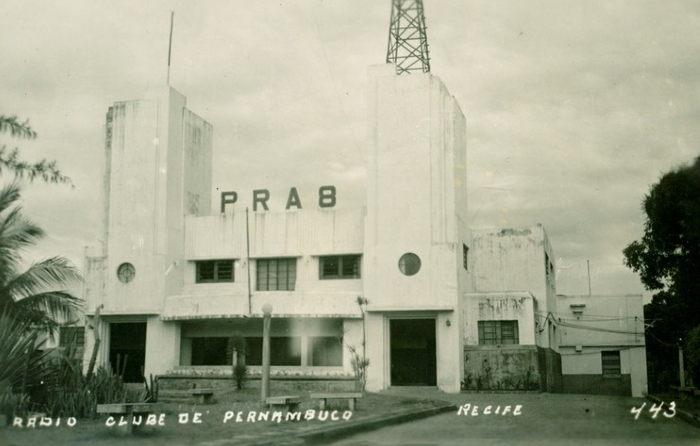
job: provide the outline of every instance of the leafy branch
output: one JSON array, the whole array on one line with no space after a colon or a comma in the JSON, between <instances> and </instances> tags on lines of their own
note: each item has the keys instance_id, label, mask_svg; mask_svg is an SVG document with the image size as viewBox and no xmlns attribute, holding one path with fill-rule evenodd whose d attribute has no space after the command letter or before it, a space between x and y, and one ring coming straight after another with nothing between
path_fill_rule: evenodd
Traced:
<instances>
[{"instance_id":1,"label":"leafy branch","mask_svg":"<svg viewBox=\"0 0 700 446\"><path fill-rule=\"evenodd\" d=\"M6 146L2 145L0 148L0 175L4 168L14 172L17 177L22 178L27 178L31 183L35 178L40 178L47 182L52 183L69 184L72 188L74 186L70 178L62 174L57 167L55 161L48 162L46 159L33 163L19 160L17 148L7 153Z\"/></svg>"},{"instance_id":2,"label":"leafy branch","mask_svg":"<svg viewBox=\"0 0 700 446\"><path fill-rule=\"evenodd\" d=\"M40 178L49 183L55 183L68 184L74 187L70 178L62 174L57 167L55 161L48 161L44 159L34 163L27 162L19 159L19 150L16 148L9 151L5 145L0 145L0 175L4 169L14 172L15 176L19 178L27 178L31 183L35 178ZM28 139L32 139L36 138L37 134L31 127L28 120L20 122L16 116L8 116L0 115L0 133L9 133L12 137Z\"/></svg>"},{"instance_id":3,"label":"leafy branch","mask_svg":"<svg viewBox=\"0 0 700 446\"><path fill-rule=\"evenodd\" d=\"M0 133L10 132L11 136L21 138L32 139L36 138L37 134L30 126L28 120L21 122L18 121L16 116L8 117L0 114Z\"/></svg>"}]
</instances>

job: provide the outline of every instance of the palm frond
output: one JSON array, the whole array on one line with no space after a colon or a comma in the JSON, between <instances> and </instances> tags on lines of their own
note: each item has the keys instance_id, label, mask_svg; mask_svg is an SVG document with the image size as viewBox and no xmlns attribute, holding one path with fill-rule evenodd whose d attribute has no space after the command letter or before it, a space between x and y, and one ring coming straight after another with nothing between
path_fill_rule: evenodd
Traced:
<instances>
[{"instance_id":1,"label":"palm frond","mask_svg":"<svg viewBox=\"0 0 700 446\"><path fill-rule=\"evenodd\" d=\"M15 319L8 312L2 311L0 315L0 358L2 358L2 367L0 367L0 383L4 382L9 383L11 387L19 387L22 383L31 384L41 373L41 363L47 353L38 351L41 343L36 342L40 335L36 330L32 329L29 323Z\"/></svg>"},{"instance_id":2,"label":"palm frond","mask_svg":"<svg viewBox=\"0 0 700 446\"><path fill-rule=\"evenodd\" d=\"M37 241L45 236L45 232L30 220L21 214L21 208L18 206L9 211L6 216L0 219L0 250L21 250L28 246L32 245Z\"/></svg>"},{"instance_id":3,"label":"palm frond","mask_svg":"<svg viewBox=\"0 0 700 446\"><path fill-rule=\"evenodd\" d=\"M32 295L15 302L15 307L21 318L30 321L34 326L42 328L48 333L51 338L54 338L60 325L71 324L78 321L84 307L84 300L63 291L55 291Z\"/></svg>"},{"instance_id":4,"label":"palm frond","mask_svg":"<svg viewBox=\"0 0 700 446\"><path fill-rule=\"evenodd\" d=\"M51 327L55 321L67 322L76 319L82 307L82 300L64 291L68 287L82 283L82 277L75 267L66 259L62 257L54 257L31 265L26 271L8 280L0 290L0 296L10 296L15 305L20 309L30 312L44 311L46 315L45 321L39 324Z\"/></svg>"},{"instance_id":5,"label":"palm frond","mask_svg":"<svg viewBox=\"0 0 700 446\"><path fill-rule=\"evenodd\" d=\"M20 189L16 183L11 183L0 189L0 235L0 284L6 283L8 279L14 276L20 262L21 254L25 248L32 245L45 235L44 231L30 220L21 215L21 206L12 207L20 198Z\"/></svg>"},{"instance_id":6,"label":"palm frond","mask_svg":"<svg viewBox=\"0 0 700 446\"><path fill-rule=\"evenodd\" d=\"M13 204L20 199L20 190L19 186L15 181L3 187L0 191L0 212L2 212Z\"/></svg>"}]
</instances>

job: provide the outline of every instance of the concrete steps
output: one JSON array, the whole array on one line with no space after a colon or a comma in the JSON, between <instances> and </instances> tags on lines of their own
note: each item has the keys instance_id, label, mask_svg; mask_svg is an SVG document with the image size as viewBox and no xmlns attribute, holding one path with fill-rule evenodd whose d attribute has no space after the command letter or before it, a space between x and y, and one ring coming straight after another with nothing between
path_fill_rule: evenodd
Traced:
<instances>
[{"instance_id":1,"label":"concrete steps","mask_svg":"<svg viewBox=\"0 0 700 446\"><path fill-rule=\"evenodd\" d=\"M158 402L167 403L193 403L193 398L192 394L190 390L159 390L158 397Z\"/></svg>"},{"instance_id":2,"label":"concrete steps","mask_svg":"<svg viewBox=\"0 0 700 446\"><path fill-rule=\"evenodd\" d=\"M428 398L435 398L446 394L435 386L401 386L399 387L390 387L387 389L379 392L380 394L400 396L405 397Z\"/></svg>"}]
</instances>

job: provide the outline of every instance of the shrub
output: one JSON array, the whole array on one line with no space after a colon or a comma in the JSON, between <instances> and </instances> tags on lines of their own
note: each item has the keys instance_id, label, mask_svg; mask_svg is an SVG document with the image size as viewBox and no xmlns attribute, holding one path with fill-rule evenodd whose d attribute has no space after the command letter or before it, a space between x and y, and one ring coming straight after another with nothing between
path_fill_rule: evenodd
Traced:
<instances>
[{"instance_id":1,"label":"shrub","mask_svg":"<svg viewBox=\"0 0 700 446\"><path fill-rule=\"evenodd\" d=\"M240 363L233 366L233 378L236 384L237 390L241 390L247 380L248 369L246 365Z\"/></svg>"},{"instance_id":2,"label":"shrub","mask_svg":"<svg viewBox=\"0 0 700 446\"><path fill-rule=\"evenodd\" d=\"M26 393L28 389L41 382L42 365L47 354L38 350L41 344L37 342L39 333L31 328L30 323L14 319L8 312L4 311L0 313L0 356L1 360L0 373L0 381L5 389L9 388L9 392Z\"/></svg>"},{"instance_id":3,"label":"shrub","mask_svg":"<svg viewBox=\"0 0 700 446\"><path fill-rule=\"evenodd\" d=\"M461 389L464 390L472 390L472 386L474 383L474 379L472 374L468 373L465 377L461 384Z\"/></svg>"},{"instance_id":4,"label":"shrub","mask_svg":"<svg viewBox=\"0 0 700 446\"><path fill-rule=\"evenodd\" d=\"M83 377L79 370L74 374L57 375L47 388L42 403L48 413L54 417L73 416L78 418L95 416L97 404L127 402L127 392L121 378L113 373L109 368L101 367L88 378Z\"/></svg>"},{"instance_id":5,"label":"shrub","mask_svg":"<svg viewBox=\"0 0 700 446\"><path fill-rule=\"evenodd\" d=\"M366 384L367 378L367 371L369 367L370 363L369 358L363 357L359 354L354 346L349 346L347 347L351 354L351 365L355 374L356 382L359 391L364 392Z\"/></svg>"},{"instance_id":6,"label":"shrub","mask_svg":"<svg viewBox=\"0 0 700 446\"><path fill-rule=\"evenodd\" d=\"M57 349L49 360L45 361L43 373L43 391L32 399L52 417L90 417L95 415L97 404L126 402L127 398L127 392L120 376L114 374L110 368L100 367L96 372L89 376L84 376L82 372L82 362L79 356L75 354L76 346L71 340L65 348Z\"/></svg>"},{"instance_id":7,"label":"shrub","mask_svg":"<svg viewBox=\"0 0 700 446\"><path fill-rule=\"evenodd\" d=\"M17 416L25 416L29 407L29 396L21 393L13 393L11 388L7 382L0 383L0 415L6 415L10 418Z\"/></svg>"},{"instance_id":8,"label":"shrub","mask_svg":"<svg viewBox=\"0 0 700 446\"><path fill-rule=\"evenodd\" d=\"M539 381L536 377L532 376L531 371L530 373L529 369L526 375L526 390L539 390L540 386Z\"/></svg>"}]
</instances>

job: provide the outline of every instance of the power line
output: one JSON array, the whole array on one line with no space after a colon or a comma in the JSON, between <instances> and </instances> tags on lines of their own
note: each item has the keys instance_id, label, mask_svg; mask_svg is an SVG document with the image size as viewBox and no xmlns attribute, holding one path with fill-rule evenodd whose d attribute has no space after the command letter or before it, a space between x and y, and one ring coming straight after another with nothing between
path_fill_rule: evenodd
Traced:
<instances>
[{"instance_id":1,"label":"power line","mask_svg":"<svg viewBox=\"0 0 700 446\"><path fill-rule=\"evenodd\" d=\"M564 321L560 318L557 319L552 312L548 312L543 324L544 326L548 320L552 320L555 326L559 325L560 326L570 328L593 331L613 333L620 334L639 335L643 335L644 331L641 332L637 331L631 332L631 331L611 329L600 327L595 327L577 324L573 324ZM540 333L546 329L544 327L538 332ZM635 320L637 319L635 316Z\"/></svg>"},{"instance_id":2,"label":"power line","mask_svg":"<svg viewBox=\"0 0 700 446\"><path fill-rule=\"evenodd\" d=\"M629 317L617 317L595 318L587 318L584 316L574 318L567 318L559 317L558 320L571 321L576 321L599 322L610 322L628 320L639 319L633 316Z\"/></svg>"},{"instance_id":3,"label":"power line","mask_svg":"<svg viewBox=\"0 0 700 446\"><path fill-rule=\"evenodd\" d=\"M634 332L630 331L610 329L599 327L592 327L583 325L573 324L566 322L559 321L559 325L565 327L593 331L604 332L620 334L639 335L643 335L644 331L639 332L638 330Z\"/></svg>"},{"instance_id":4,"label":"power line","mask_svg":"<svg viewBox=\"0 0 700 446\"><path fill-rule=\"evenodd\" d=\"M587 314L585 315L577 316L577 320L580 318L589 318L593 319L598 318L607 318L610 320L633 319L642 319L637 316L629 316L607 315L597 315ZM539 314L544 314L546 313L540 310ZM555 313L549 312L547 313L550 314L555 315ZM558 317L560 319L566 319L568 318Z\"/></svg>"},{"instance_id":5,"label":"power line","mask_svg":"<svg viewBox=\"0 0 700 446\"><path fill-rule=\"evenodd\" d=\"M572 356L593 355L600 355L601 351L605 351L606 348L613 348L620 351L625 350L629 350L637 348L644 348L644 345L634 345L625 347L615 346L596 346L590 348L595 348L600 350L579 352L573 353L560 353L561 356Z\"/></svg>"},{"instance_id":6,"label":"power line","mask_svg":"<svg viewBox=\"0 0 700 446\"><path fill-rule=\"evenodd\" d=\"M675 349L678 349L678 345L676 344L670 344L666 342L662 341L655 336L650 330L645 330L645 333L649 335L652 338L661 344L665 346L671 347Z\"/></svg>"}]
</instances>

